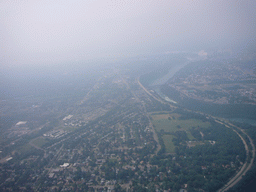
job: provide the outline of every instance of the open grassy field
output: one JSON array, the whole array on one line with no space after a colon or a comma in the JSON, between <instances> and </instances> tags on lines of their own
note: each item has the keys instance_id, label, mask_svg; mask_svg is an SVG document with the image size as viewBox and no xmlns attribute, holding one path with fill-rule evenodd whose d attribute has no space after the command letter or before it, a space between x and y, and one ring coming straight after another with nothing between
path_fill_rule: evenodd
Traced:
<instances>
[{"instance_id":1,"label":"open grassy field","mask_svg":"<svg viewBox=\"0 0 256 192\"><path fill-rule=\"evenodd\" d=\"M166 150L166 153L175 153L175 147L172 141L172 139L175 137L172 135L164 135L162 136Z\"/></svg>"},{"instance_id":2,"label":"open grassy field","mask_svg":"<svg viewBox=\"0 0 256 192\"><path fill-rule=\"evenodd\" d=\"M191 140L195 139L192 135L190 131L186 131L188 139Z\"/></svg>"},{"instance_id":3,"label":"open grassy field","mask_svg":"<svg viewBox=\"0 0 256 192\"><path fill-rule=\"evenodd\" d=\"M162 115L156 114L158 115L152 115L153 119L154 120L167 119L169 118L167 117L171 117L170 116L169 114L160 114Z\"/></svg>"},{"instance_id":4,"label":"open grassy field","mask_svg":"<svg viewBox=\"0 0 256 192\"><path fill-rule=\"evenodd\" d=\"M33 150L35 150L35 148L29 144L27 143L28 144L22 145L22 146L18 148L17 152L24 154L28 153Z\"/></svg>"},{"instance_id":5,"label":"open grassy field","mask_svg":"<svg viewBox=\"0 0 256 192\"><path fill-rule=\"evenodd\" d=\"M185 131L189 140L193 140L195 139L192 135L189 129L193 127L207 127L211 126L210 122L204 122L198 119L189 119L181 120L178 118L182 115L175 113L170 113L172 114L166 113L152 113L151 116L152 122L156 131L159 132L164 129L164 132L174 133L177 131ZM162 137L166 149L166 153L175 153L175 147L172 141L172 139L176 136L168 134L163 134Z\"/></svg>"},{"instance_id":6,"label":"open grassy field","mask_svg":"<svg viewBox=\"0 0 256 192\"><path fill-rule=\"evenodd\" d=\"M181 115L176 113L172 113L170 114L167 112L153 112L155 113L151 113L152 120L166 119L170 118L171 119L175 119L180 117Z\"/></svg>"},{"instance_id":7,"label":"open grassy field","mask_svg":"<svg viewBox=\"0 0 256 192\"><path fill-rule=\"evenodd\" d=\"M155 126L156 131L160 131L162 129L166 132L175 132L179 130L183 130L186 131L193 127L209 127L210 125L210 123L208 122L204 122L200 120L196 119L192 119L180 120L178 118L172 119L171 117L170 121L168 118L169 116L165 114L163 115L153 115L152 117L154 126Z\"/></svg>"},{"instance_id":8,"label":"open grassy field","mask_svg":"<svg viewBox=\"0 0 256 192\"><path fill-rule=\"evenodd\" d=\"M42 146L48 142L48 140L47 139L43 137L40 137L32 141L33 144L41 148Z\"/></svg>"}]
</instances>

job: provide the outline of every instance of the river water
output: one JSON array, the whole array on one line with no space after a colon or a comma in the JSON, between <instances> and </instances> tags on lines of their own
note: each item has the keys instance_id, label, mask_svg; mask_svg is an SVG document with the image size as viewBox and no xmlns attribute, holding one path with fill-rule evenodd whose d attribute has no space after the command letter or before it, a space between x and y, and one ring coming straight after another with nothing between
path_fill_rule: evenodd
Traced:
<instances>
[{"instance_id":1,"label":"river water","mask_svg":"<svg viewBox=\"0 0 256 192\"><path fill-rule=\"evenodd\" d=\"M157 86L162 85L168 81L168 80L174 76L176 72L177 72L191 62L189 61L186 62L182 64L178 65L177 65L170 69L168 73L169 74L167 74L160 78L154 81L151 85L153 86Z\"/></svg>"},{"instance_id":2,"label":"river water","mask_svg":"<svg viewBox=\"0 0 256 192\"><path fill-rule=\"evenodd\" d=\"M155 92L163 99L168 102L172 103L176 103L174 104L178 103L167 96L163 93L162 93L160 88L159 87L159 86L164 84L171 78L181 69L191 62L192 61L187 61L182 64L176 65L171 68L167 74L160 78L155 80L151 85L150 85Z\"/></svg>"},{"instance_id":3,"label":"river water","mask_svg":"<svg viewBox=\"0 0 256 192\"><path fill-rule=\"evenodd\" d=\"M184 63L185 64L175 66L164 76L156 80L150 85L159 96L165 100L172 103L177 103L177 102L168 97L164 94L162 93L160 88L159 86L164 84L165 83L177 73L177 72L191 62L189 61L188 61ZM236 118L228 118L228 120L237 122L241 123L245 123L250 124L254 126L256 126L256 121L255 119L243 118L238 117ZM256 188L256 179L254 178L249 182L242 188L240 188L243 192L250 191Z\"/></svg>"},{"instance_id":4,"label":"river water","mask_svg":"<svg viewBox=\"0 0 256 192\"><path fill-rule=\"evenodd\" d=\"M182 64L174 66L174 67L169 70L168 74L167 74L160 78L156 80L150 85L155 92L163 99L171 103L177 103L177 101L175 101L167 96L163 93L162 94L160 87L158 87L162 85L165 83L171 78L181 69L191 62L193 62L191 61L187 61ZM251 119L242 117L238 117L234 118L228 118L228 120L235 121L235 122L251 124L251 125L256 126L256 121L255 119ZM196 59L195 61L201 59Z\"/></svg>"},{"instance_id":5,"label":"river water","mask_svg":"<svg viewBox=\"0 0 256 192\"><path fill-rule=\"evenodd\" d=\"M230 121L232 121L236 122L249 124L255 126L256 126L256 120L245 118L229 118Z\"/></svg>"}]
</instances>

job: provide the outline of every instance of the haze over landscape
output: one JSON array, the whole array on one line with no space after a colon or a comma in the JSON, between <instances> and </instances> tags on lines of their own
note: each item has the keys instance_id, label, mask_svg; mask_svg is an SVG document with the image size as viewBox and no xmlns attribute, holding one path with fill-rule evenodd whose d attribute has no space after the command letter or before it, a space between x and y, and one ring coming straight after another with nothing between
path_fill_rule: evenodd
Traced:
<instances>
[{"instance_id":1,"label":"haze over landscape","mask_svg":"<svg viewBox=\"0 0 256 192\"><path fill-rule=\"evenodd\" d=\"M81 1L77 0L73 1L39 1L35 0L17 1L9 1L5 0L0 3L0 13L1 47L0 51L1 63L4 67L15 66L38 65L52 65L53 63L71 61L84 61L98 59L128 57L145 54L160 53L167 53L175 51L198 51L206 49L217 48L229 48L239 46L243 49L249 44L254 46L256 25L255 24L255 14L256 2L252 0L238 1L226 0L228 1L214 0L207 1L201 0L183 0L179 1L173 0L153 1L155 0L127 1L115 1L93 0Z\"/></svg>"},{"instance_id":2,"label":"haze over landscape","mask_svg":"<svg viewBox=\"0 0 256 192\"><path fill-rule=\"evenodd\" d=\"M208 192L222 192L249 191L254 188L256 169L255 149L256 141L256 47L255 41L256 21L256 0L165 0L161 1L149 0L107 0L61 0L50 1L26 0L18 1L2 0L0 4L0 171L0 191L45 191L136 192L192 192L197 191Z\"/></svg>"}]
</instances>

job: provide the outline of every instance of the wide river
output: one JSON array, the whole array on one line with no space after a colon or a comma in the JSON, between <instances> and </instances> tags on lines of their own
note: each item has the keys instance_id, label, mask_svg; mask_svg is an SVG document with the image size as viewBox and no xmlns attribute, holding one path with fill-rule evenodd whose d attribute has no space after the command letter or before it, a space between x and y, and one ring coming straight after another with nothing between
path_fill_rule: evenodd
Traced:
<instances>
[{"instance_id":1,"label":"wide river","mask_svg":"<svg viewBox=\"0 0 256 192\"><path fill-rule=\"evenodd\" d=\"M170 98L163 93L162 93L160 88L159 86L164 84L165 83L171 78L181 69L191 62L200 60L201 59L197 59L192 61L187 61L182 64L176 65L171 68L167 74L160 78L156 80L150 85L153 90L163 99L169 102L174 103L178 103L175 101L171 99L173 98ZM254 119L245 118L239 117L235 117L237 118L229 118L227 119L235 122L251 124L251 125L256 126L256 120Z\"/></svg>"},{"instance_id":2,"label":"wide river","mask_svg":"<svg viewBox=\"0 0 256 192\"><path fill-rule=\"evenodd\" d=\"M151 85L153 86L162 85L168 81L168 80L174 76L176 72L177 72L191 62L192 61L187 61L182 64L176 65L171 68L167 74L160 78L154 81Z\"/></svg>"}]
</instances>

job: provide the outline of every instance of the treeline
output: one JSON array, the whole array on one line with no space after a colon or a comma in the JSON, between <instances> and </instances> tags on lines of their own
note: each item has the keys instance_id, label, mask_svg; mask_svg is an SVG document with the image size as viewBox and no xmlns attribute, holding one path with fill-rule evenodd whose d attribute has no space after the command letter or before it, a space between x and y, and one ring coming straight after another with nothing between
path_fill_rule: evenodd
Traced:
<instances>
[{"instance_id":1,"label":"treeline","mask_svg":"<svg viewBox=\"0 0 256 192\"><path fill-rule=\"evenodd\" d=\"M203 122L208 120L209 121L205 116L200 114L187 111L185 111L185 110L181 108L178 108L174 110L173 113L177 113L182 115L179 118L179 120L194 119L202 120Z\"/></svg>"},{"instance_id":2,"label":"treeline","mask_svg":"<svg viewBox=\"0 0 256 192\"><path fill-rule=\"evenodd\" d=\"M244 118L255 119L256 110L256 106L255 105L243 104L217 104L209 103L202 101L190 98L185 96L180 94L177 90L165 84L161 87L161 91L166 95L179 103L179 105L186 107L188 109L196 111L200 111L206 113L216 116L227 118Z\"/></svg>"},{"instance_id":3,"label":"treeline","mask_svg":"<svg viewBox=\"0 0 256 192\"><path fill-rule=\"evenodd\" d=\"M163 111L171 111L172 109L171 110L170 105L161 103L160 102L155 100L156 99L151 99L151 101L146 103L146 105L145 105L148 112Z\"/></svg>"},{"instance_id":4,"label":"treeline","mask_svg":"<svg viewBox=\"0 0 256 192\"><path fill-rule=\"evenodd\" d=\"M239 183L232 188L227 191L228 192L242 192L253 191L251 190L255 189L256 173L256 161L254 161L254 165L253 166L246 174Z\"/></svg>"},{"instance_id":5,"label":"treeline","mask_svg":"<svg viewBox=\"0 0 256 192\"><path fill-rule=\"evenodd\" d=\"M216 191L224 185L236 172L241 166L240 162L245 162L246 154L243 143L238 135L233 130L211 120L211 126L206 128L202 127L193 127L189 130L196 139L195 143L190 147L186 144L189 140L186 132L181 130L171 134L175 136L172 141L175 146L175 154L171 155L165 155L166 150L162 136L168 133L163 131L157 132L160 145L162 147L157 156L154 156L150 161L151 164L159 167L155 175L165 174L166 178L162 179L164 189L176 189L176 184L181 187L183 183L188 183L188 191L197 191L202 188L205 191ZM180 109L173 112L181 114L180 119L187 119L194 118L202 120L209 121L205 116ZM202 132L203 136L199 133Z\"/></svg>"},{"instance_id":6,"label":"treeline","mask_svg":"<svg viewBox=\"0 0 256 192\"><path fill-rule=\"evenodd\" d=\"M255 159L252 167L242 179L239 183L232 188L227 191L229 192L241 192L250 191L254 188L256 187L256 161ZM254 143L255 146L256 144L256 127L252 125L246 123L242 123L234 122L232 123L244 129L247 133L252 139Z\"/></svg>"}]
</instances>

